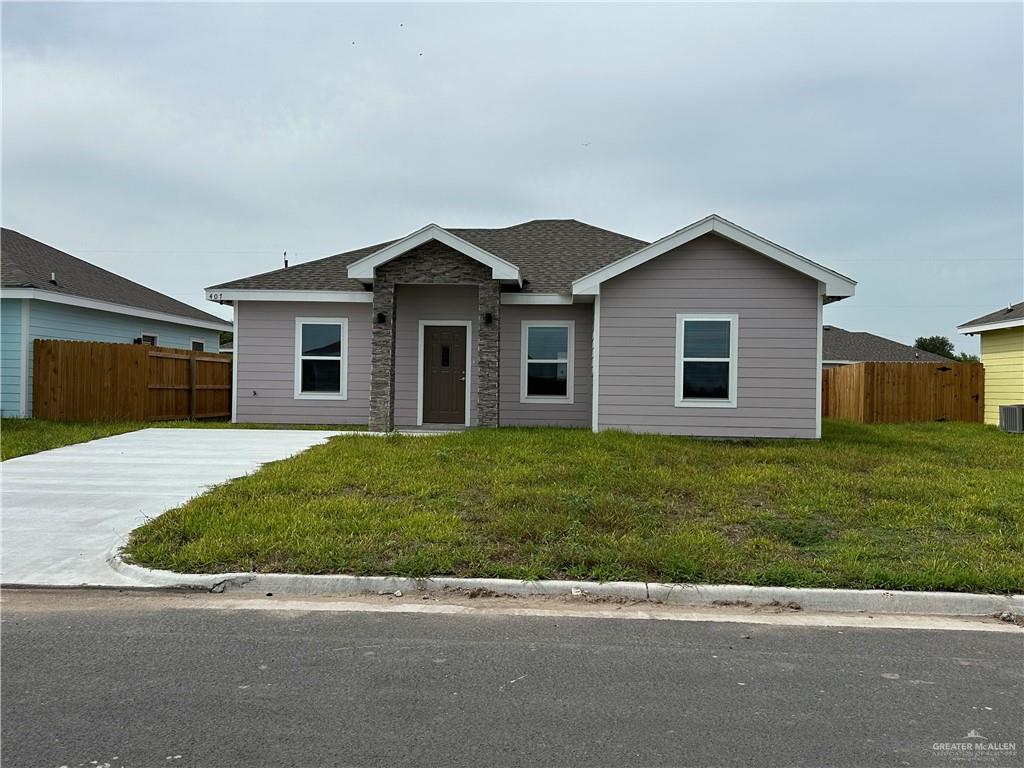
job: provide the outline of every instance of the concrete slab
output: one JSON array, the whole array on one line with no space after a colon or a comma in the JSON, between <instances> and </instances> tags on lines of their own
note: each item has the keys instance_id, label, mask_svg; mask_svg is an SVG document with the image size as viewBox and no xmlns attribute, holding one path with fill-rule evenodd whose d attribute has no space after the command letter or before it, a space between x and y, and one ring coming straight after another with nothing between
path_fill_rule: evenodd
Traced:
<instances>
[{"instance_id":1,"label":"concrete slab","mask_svg":"<svg viewBox=\"0 0 1024 768\"><path fill-rule=\"evenodd\" d=\"M334 431L152 428L4 461L0 467L0 501L2 505L0 579L4 584L63 586L129 586L139 583L111 568L106 561L114 548L124 544L130 531L152 518L225 481L254 472L263 463L283 459L326 441Z\"/></svg>"}]
</instances>

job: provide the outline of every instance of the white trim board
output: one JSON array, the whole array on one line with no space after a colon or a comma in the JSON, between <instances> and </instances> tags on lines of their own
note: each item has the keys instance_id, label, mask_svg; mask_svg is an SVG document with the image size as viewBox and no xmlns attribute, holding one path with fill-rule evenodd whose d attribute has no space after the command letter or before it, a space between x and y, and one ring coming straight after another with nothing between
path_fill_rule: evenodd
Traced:
<instances>
[{"instance_id":1,"label":"white trim board","mask_svg":"<svg viewBox=\"0 0 1024 768\"><path fill-rule=\"evenodd\" d=\"M367 303L373 303L373 291L327 291L305 290L248 289L230 290L207 289L206 296L208 300L223 303L231 303L237 301L303 302Z\"/></svg>"},{"instance_id":2,"label":"white trim board","mask_svg":"<svg viewBox=\"0 0 1024 768\"><path fill-rule=\"evenodd\" d=\"M601 296L597 294L594 301L592 340L592 390L591 394L592 400L592 431L596 433L599 429L600 350Z\"/></svg>"},{"instance_id":3,"label":"white trim board","mask_svg":"<svg viewBox=\"0 0 1024 768\"><path fill-rule=\"evenodd\" d=\"M822 373L823 364L822 360L823 352L823 310L825 295L825 285L819 281L818 286L817 301L816 348L815 419L815 437L820 439L822 423Z\"/></svg>"},{"instance_id":4,"label":"white trim board","mask_svg":"<svg viewBox=\"0 0 1024 768\"><path fill-rule=\"evenodd\" d=\"M1024 327L1024 318L1016 318L1008 320L992 322L970 326L958 326L958 331L963 335L971 335L988 331L998 330L1019 327Z\"/></svg>"},{"instance_id":5,"label":"white trim board","mask_svg":"<svg viewBox=\"0 0 1024 768\"><path fill-rule=\"evenodd\" d=\"M536 403L574 404L574 398L575 320L522 320L520 338L520 395L519 402L525 404ZM527 392L528 366L530 362L536 363L559 364L564 362L567 367L567 396L530 396ZM565 361L551 359L528 361L529 329L534 327L549 328L567 328L567 357Z\"/></svg>"},{"instance_id":6,"label":"white trim board","mask_svg":"<svg viewBox=\"0 0 1024 768\"><path fill-rule=\"evenodd\" d=\"M19 413L20 417L28 417L29 396L28 387L28 377L33 340L30 335L30 300L22 300L21 304L20 329L20 373Z\"/></svg>"},{"instance_id":7,"label":"white trim board","mask_svg":"<svg viewBox=\"0 0 1024 768\"><path fill-rule=\"evenodd\" d=\"M293 388L293 396L295 400L347 400L347 381L349 345L348 334L348 319L344 317L295 317L294 375ZM339 360L340 369L339 373L340 379L339 392L302 392L301 387L301 371L303 359ZM339 325L341 329L340 334L341 349L339 358L327 356L303 355L301 332L303 324ZM237 359L233 363L237 368Z\"/></svg>"},{"instance_id":8,"label":"white trim board","mask_svg":"<svg viewBox=\"0 0 1024 768\"><path fill-rule=\"evenodd\" d=\"M504 305L570 305L574 303L572 295L552 293L502 293L500 296L500 303Z\"/></svg>"},{"instance_id":9,"label":"white trim board","mask_svg":"<svg viewBox=\"0 0 1024 768\"><path fill-rule=\"evenodd\" d=\"M601 283L626 272L652 259L706 234L716 233L825 284L827 295L842 297L854 296L856 281L773 243L716 215L713 214L669 235L623 258L574 281L572 285L573 294L599 294Z\"/></svg>"},{"instance_id":10,"label":"white trim board","mask_svg":"<svg viewBox=\"0 0 1024 768\"><path fill-rule=\"evenodd\" d=\"M423 372L425 335L424 330L426 326L462 326L466 328L466 368L465 391L465 426L471 426L471 414L472 342L473 320L424 320L420 319L418 326L417 357L417 415L416 420L417 426L423 426L423 390L424 382Z\"/></svg>"},{"instance_id":11,"label":"white trim board","mask_svg":"<svg viewBox=\"0 0 1024 768\"><path fill-rule=\"evenodd\" d=\"M238 423L237 415L237 411L239 396L238 383L239 361L239 353L240 348L239 339L239 312L237 307L233 313L232 348L232 388L231 411L231 423Z\"/></svg>"},{"instance_id":12,"label":"white trim board","mask_svg":"<svg viewBox=\"0 0 1024 768\"><path fill-rule=\"evenodd\" d=\"M349 278L363 280L373 280L376 267L402 255L415 248L433 240L443 243L466 256L491 268L493 280L510 280L522 285L522 280L519 267L457 236L435 224L431 223L407 236L369 255L351 263L348 267L347 273Z\"/></svg>"},{"instance_id":13,"label":"white trim board","mask_svg":"<svg viewBox=\"0 0 1024 768\"><path fill-rule=\"evenodd\" d=\"M210 321L162 312L150 310L98 300L31 288L5 288L0 291L0 298L37 300L126 315L134 317L214 330L231 330L232 324L227 321Z\"/></svg>"}]
</instances>

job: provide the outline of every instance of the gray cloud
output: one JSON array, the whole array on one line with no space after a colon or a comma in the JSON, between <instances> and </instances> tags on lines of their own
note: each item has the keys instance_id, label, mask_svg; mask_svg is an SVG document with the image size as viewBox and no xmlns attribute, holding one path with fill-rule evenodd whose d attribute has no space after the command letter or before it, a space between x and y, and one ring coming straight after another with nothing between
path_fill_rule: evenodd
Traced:
<instances>
[{"instance_id":1,"label":"gray cloud","mask_svg":"<svg viewBox=\"0 0 1024 768\"><path fill-rule=\"evenodd\" d=\"M201 306L203 286L276 266L284 249L305 259L395 237L431 221L456 226L500 226L535 217L574 217L651 240L714 211L860 280L858 296L826 309L826 321L911 342L917 334L955 334L955 325L1024 295L1022 12L1021 5L732 4L712 5L295 5L247 4L3 5L3 223Z\"/></svg>"}]
</instances>

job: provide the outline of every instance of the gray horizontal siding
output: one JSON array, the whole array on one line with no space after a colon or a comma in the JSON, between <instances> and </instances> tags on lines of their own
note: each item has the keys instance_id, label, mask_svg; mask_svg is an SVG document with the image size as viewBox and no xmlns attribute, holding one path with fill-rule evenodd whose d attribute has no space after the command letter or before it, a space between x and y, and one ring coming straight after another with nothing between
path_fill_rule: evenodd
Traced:
<instances>
[{"instance_id":1,"label":"gray horizontal siding","mask_svg":"<svg viewBox=\"0 0 1024 768\"><path fill-rule=\"evenodd\" d=\"M818 287L817 282L724 238L708 235L678 248L601 285L601 356L599 396L599 419L601 428L726 437L812 437L816 436ZM739 318L737 408L675 408L676 313L736 314Z\"/></svg>"},{"instance_id":2,"label":"gray horizontal siding","mask_svg":"<svg viewBox=\"0 0 1024 768\"><path fill-rule=\"evenodd\" d=\"M237 421L245 423L270 423L367 424L369 411L370 352L370 304L303 302L237 302L236 307L238 335L235 341L235 363L237 367ZM294 398L295 322L297 317L340 317L348 319L347 400L310 400Z\"/></svg>"},{"instance_id":3,"label":"gray horizontal siding","mask_svg":"<svg viewBox=\"0 0 1024 768\"><path fill-rule=\"evenodd\" d=\"M501 307L500 372L500 423L504 426L537 426L544 425L574 427L591 427L592 367L591 361L593 316L593 304L574 304L565 306L539 305L505 305ZM521 334L523 321L541 321L546 320L575 321L574 354L574 403L521 403Z\"/></svg>"},{"instance_id":4,"label":"gray horizontal siding","mask_svg":"<svg viewBox=\"0 0 1024 768\"><path fill-rule=\"evenodd\" d=\"M396 287L395 308L396 332L395 357L395 426L413 426L417 424L417 402L420 383L419 360L419 321L424 320L472 320L470 397L468 405L471 425L477 424L477 388L479 381L477 359L478 332L477 327L478 301L478 287L457 285L400 285Z\"/></svg>"}]
</instances>

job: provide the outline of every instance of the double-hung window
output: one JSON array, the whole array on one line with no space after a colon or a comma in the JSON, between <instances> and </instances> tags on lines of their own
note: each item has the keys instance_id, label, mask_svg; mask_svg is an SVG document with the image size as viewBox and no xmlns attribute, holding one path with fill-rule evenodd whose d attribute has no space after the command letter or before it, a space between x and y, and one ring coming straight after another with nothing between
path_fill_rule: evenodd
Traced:
<instances>
[{"instance_id":1,"label":"double-hung window","mask_svg":"<svg viewBox=\"0 0 1024 768\"><path fill-rule=\"evenodd\" d=\"M574 321L522 321L520 402L530 402L573 403L573 379Z\"/></svg>"},{"instance_id":2,"label":"double-hung window","mask_svg":"<svg viewBox=\"0 0 1024 768\"><path fill-rule=\"evenodd\" d=\"M676 380L676 406L717 407L735 407L737 400L737 376L738 320L737 315L689 315L679 314L677 318L676 337L677 341Z\"/></svg>"},{"instance_id":3,"label":"double-hung window","mask_svg":"<svg viewBox=\"0 0 1024 768\"><path fill-rule=\"evenodd\" d=\"M347 399L347 373L346 369L347 347L347 320L343 318L297 318L295 330L295 399Z\"/></svg>"}]
</instances>

